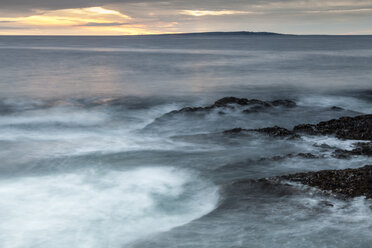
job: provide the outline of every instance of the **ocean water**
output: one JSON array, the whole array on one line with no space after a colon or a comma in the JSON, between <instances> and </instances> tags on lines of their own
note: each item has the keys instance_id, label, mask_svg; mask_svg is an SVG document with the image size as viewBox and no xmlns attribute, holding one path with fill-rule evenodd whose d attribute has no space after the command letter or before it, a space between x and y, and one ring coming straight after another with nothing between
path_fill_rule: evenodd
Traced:
<instances>
[{"instance_id":1,"label":"ocean water","mask_svg":"<svg viewBox=\"0 0 372 248\"><path fill-rule=\"evenodd\" d=\"M262 128L276 125L287 128L303 123L314 123L340 117L372 113L372 36L256 36L203 35L197 36L67 37L0 36L0 248L62 248L69 247L98 248L197 247L208 248L305 247L370 248L372 243L372 201L359 198L345 201L300 185L267 185L251 180L298 172L328 169L356 168L372 163L371 157L357 156L346 160L334 158L322 144L349 150L355 141L343 141L331 136L310 137L294 140L275 138L257 134L243 135L225 135L223 131L234 128ZM225 108L205 114L164 114L186 107L208 106L225 95L264 100L288 99L297 102L294 108L278 107L265 111L242 113L240 108ZM319 159L308 159L295 156L280 160L268 159L277 156L308 152L318 155Z\"/></svg>"}]
</instances>

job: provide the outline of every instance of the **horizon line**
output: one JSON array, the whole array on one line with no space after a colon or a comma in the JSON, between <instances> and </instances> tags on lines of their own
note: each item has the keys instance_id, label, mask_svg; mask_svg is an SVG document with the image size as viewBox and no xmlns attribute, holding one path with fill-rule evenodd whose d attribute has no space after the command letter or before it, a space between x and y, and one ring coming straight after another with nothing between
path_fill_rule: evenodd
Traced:
<instances>
[{"instance_id":1,"label":"horizon line","mask_svg":"<svg viewBox=\"0 0 372 248\"><path fill-rule=\"evenodd\" d=\"M208 31L206 32L187 32L165 33L143 34L126 34L120 35L122 34L111 35L99 34L89 35L61 34L0 34L0 36L50 36L83 37L94 37L98 36L107 37L139 36L161 36L194 35L226 35L233 34L237 35L242 34L248 35L267 36L372 36L372 34L352 34L348 33L344 34L299 34L281 33L266 31Z\"/></svg>"}]
</instances>

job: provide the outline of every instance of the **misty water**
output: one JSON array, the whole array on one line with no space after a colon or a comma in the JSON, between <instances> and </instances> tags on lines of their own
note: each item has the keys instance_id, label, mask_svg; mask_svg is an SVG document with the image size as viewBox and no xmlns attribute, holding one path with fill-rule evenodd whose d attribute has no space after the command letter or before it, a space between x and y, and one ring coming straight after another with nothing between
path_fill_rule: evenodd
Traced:
<instances>
[{"instance_id":1,"label":"misty water","mask_svg":"<svg viewBox=\"0 0 372 248\"><path fill-rule=\"evenodd\" d=\"M289 128L302 123L316 123L334 118L372 113L372 36L228 36L201 35L197 36L88 37L0 37L0 248L81 247L85 248L158 247L297 247L372 247L372 202L361 197L345 200L304 186L264 185L252 180L297 172L360 167L372 163L371 157L357 156L350 159L336 159L324 144L350 150L355 141L341 140L331 136L305 136L300 139L282 139L259 134L227 135L223 131L239 127L248 129L278 126ZM205 114L165 114L186 107L205 107L226 95L267 101L286 99L296 102L296 107L288 108L279 106L268 110L243 113L240 105L211 111ZM278 160L266 158L299 153L317 154L319 159L308 159L296 156Z\"/></svg>"}]
</instances>

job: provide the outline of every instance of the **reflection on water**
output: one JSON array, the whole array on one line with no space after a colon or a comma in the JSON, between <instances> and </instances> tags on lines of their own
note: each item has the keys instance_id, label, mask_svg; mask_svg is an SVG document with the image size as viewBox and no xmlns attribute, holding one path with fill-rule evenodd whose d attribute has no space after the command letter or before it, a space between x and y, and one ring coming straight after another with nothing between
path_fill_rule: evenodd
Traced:
<instances>
[{"instance_id":1,"label":"reflection on water","mask_svg":"<svg viewBox=\"0 0 372 248\"><path fill-rule=\"evenodd\" d=\"M4 37L0 37L0 50L1 96L35 96L39 97L109 95L165 95L212 94L223 91L230 91L236 94L241 92L242 86L252 91L258 87L291 88L323 89L344 88L365 88L370 85L372 57L372 38L368 36L343 37L299 36L260 37L238 36L233 38L225 37L159 37L150 37Z\"/></svg>"}]
</instances>

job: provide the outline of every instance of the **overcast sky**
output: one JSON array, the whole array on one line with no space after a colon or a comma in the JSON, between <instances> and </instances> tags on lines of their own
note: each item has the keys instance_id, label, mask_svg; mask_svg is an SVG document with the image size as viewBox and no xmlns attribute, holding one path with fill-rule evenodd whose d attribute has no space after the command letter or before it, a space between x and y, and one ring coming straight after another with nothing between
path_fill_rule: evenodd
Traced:
<instances>
[{"instance_id":1,"label":"overcast sky","mask_svg":"<svg viewBox=\"0 0 372 248\"><path fill-rule=\"evenodd\" d=\"M113 35L191 32L220 31L266 31L282 33L303 34L372 34L372 0L306 0L302 1L288 0L160 0L23 0L0 0L0 34L69 35Z\"/></svg>"}]
</instances>

